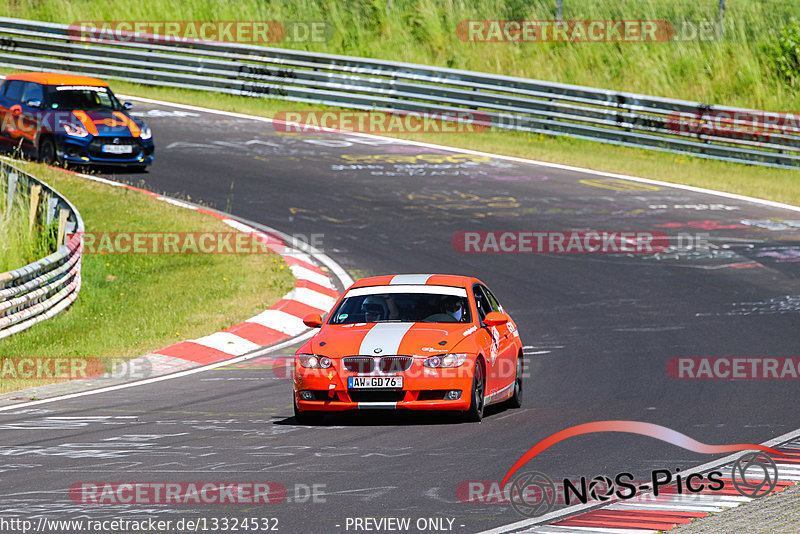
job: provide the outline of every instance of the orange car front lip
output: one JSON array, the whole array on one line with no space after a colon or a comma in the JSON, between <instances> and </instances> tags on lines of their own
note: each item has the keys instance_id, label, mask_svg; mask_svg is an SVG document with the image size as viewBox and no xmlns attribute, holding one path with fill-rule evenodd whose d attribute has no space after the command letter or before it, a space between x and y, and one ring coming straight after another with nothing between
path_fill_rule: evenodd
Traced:
<instances>
[{"instance_id":1,"label":"orange car front lip","mask_svg":"<svg viewBox=\"0 0 800 534\"><path fill-rule=\"evenodd\" d=\"M343 411L373 409L385 409L389 410L398 409L423 410L446 411L450 410L463 411L469 408L470 400L469 392L463 392L460 399L452 401L446 400L404 401L394 402L372 401L368 402L326 401L301 401L298 396L296 400L298 407L302 411L329 411L334 412Z\"/></svg>"},{"instance_id":2,"label":"orange car front lip","mask_svg":"<svg viewBox=\"0 0 800 534\"><path fill-rule=\"evenodd\" d=\"M375 374L371 375L354 373L329 371L327 376L318 370L307 370L301 367L295 367L294 389L297 406L302 410L339 411L365 409L404 409L427 410L465 410L469 407L472 384L472 371L465 367L442 370L425 369L421 372L412 372L414 368L403 373L382 375ZM360 402L351 400L347 386L347 376L399 376L404 378L403 391L407 392L403 400ZM461 390L461 397L456 400L432 399L417 400L419 393L433 390L441 391L450 390ZM306 401L299 398L299 390L328 391L328 400ZM399 390L384 390L390 392ZM387 398L392 395L388 392Z\"/></svg>"}]
</instances>

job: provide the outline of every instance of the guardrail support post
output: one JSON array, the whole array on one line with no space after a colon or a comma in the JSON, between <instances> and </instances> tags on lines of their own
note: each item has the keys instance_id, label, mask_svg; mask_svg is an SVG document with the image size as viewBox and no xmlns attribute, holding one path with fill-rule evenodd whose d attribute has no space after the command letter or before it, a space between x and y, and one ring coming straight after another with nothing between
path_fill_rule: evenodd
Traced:
<instances>
[{"instance_id":1,"label":"guardrail support post","mask_svg":"<svg viewBox=\"0 0 800 534\"><path fill-rule=\"evenodd\" d=\"M32 233L36 219L42 188L40 185L32 185L30 193L30 201L29 224L29 231Z\"/></svg>"},{"instance_id":2,"label":"guardrail support post","mask_svg":"<svg viewBox=\"0 0 800 534\"><path fill-rule=\"evenodd\" d=\"M11 214L10 213L13 208L13 202L16 190L17 180L18 182L17 174L11 171L8 175L8 184L7 213Z\"/></svg>"},{"instance_id":3,"label":"guardrail support post","mask_svg":"<svg viewBox=\"0 0 800 534\"><path fill-rule=\"evenodd\" d=\"M64 244L65 240L66 224L68 219L69 213L68 209L61 208L59 211L58 223L57 246L58 248Z\"/></svg>"},{"instance_id":4,"label":"guardrail support post","mask_svg":"<svg viewBox=\"0 0 800 534\"><path fill-rule=\"evenodd\" d=\"M48 199L48 203L46 217L46 226L49 226L53 221L58 210L59 198L49 197Z\"/></svg>"}]
</instances>

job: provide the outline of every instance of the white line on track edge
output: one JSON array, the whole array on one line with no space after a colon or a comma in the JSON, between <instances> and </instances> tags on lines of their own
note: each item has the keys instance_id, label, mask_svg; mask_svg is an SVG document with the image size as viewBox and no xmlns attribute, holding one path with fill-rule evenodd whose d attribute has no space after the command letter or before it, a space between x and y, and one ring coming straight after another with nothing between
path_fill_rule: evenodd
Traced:
<instances>
[{"instance_id":1,"label":"white line on track edge","mask_svg":"<svg viewBox=\"0 0 800 534\"><path fill-rule=\"evenodd\" d=\"M313 329L298 336L283 341L275 345L259 349L238 357L179 372L127 383L81 392L63 395L55 397L0 407L0 412L2 412L64 400L103 393L145 385L171 379L178 378L240 362L268 354L309 338L316 333Z\"/></svg>"}]
</instances>

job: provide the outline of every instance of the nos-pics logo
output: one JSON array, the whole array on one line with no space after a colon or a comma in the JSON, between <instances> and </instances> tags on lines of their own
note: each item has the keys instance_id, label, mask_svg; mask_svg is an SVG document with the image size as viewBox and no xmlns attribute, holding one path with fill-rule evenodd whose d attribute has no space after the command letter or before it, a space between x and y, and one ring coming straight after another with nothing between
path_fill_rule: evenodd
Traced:
<instances>
[{"instance_id":1,"label":"nos-pics logo","mask_svg":"<svg viewBox=\"0 0 800 534\"><path fill-rule=\"evenodd\" d=\"M697 453L714 454L742 451L760 451L745 453L734 462L730 472L731 485L742 495L749 498L759 498L772 492L778 481L777 463L765 453L781 456L785 454L772 448L756 444L714 445L704 444L674 430L655 424L632 421L600 421L571 427L549 436L532 447L510 469L501 483L514 509L520 514L527 517L538 517L549 512L558 500L567 504L578 502L585 504L590 501L597 502L633 499L647 492L656 498L660 493L679 494L694 494L704 491L721 491L725 485L722 471L684 474L663 469L652 471L650 480L634 482L633 474L620 472L614 478L601 475L588 480L584 476L578 482L566 479L559 485L545 474L537 471L518 472L521 467L544 450L569 437L596 432L625 432L649 436L678 446Z\"/></svg>"}]
</instances>

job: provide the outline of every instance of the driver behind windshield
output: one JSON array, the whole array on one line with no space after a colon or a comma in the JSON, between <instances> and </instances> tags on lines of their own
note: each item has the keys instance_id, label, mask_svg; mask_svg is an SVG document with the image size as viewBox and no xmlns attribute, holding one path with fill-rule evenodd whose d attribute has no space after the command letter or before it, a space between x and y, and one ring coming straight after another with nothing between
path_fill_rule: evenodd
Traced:
<instances>
[{"instance_id":1,"label":"driver behind windshield","mask_svg":"<svg viewBox=\"0 0 800 534\"><path fill-rule=\"evenodd\" d=\"M455 297L447 297L441 301L441 312L447 314L454 318L456 322L461 322L464 316L464 312L462 299Z\"/></svg>"},{"instance_id":2,"label":"driver behind windshield","mask_svg":"<svg viewBox=\"0 0 800 534\"><path fill-rule=\"evenodd\" d=\"M366 303L365 301L361 308L364 314L364 322L369 323L382 321L383 317L383 309L381 305L374 303Z\"/></svg>"}]
</instances>

